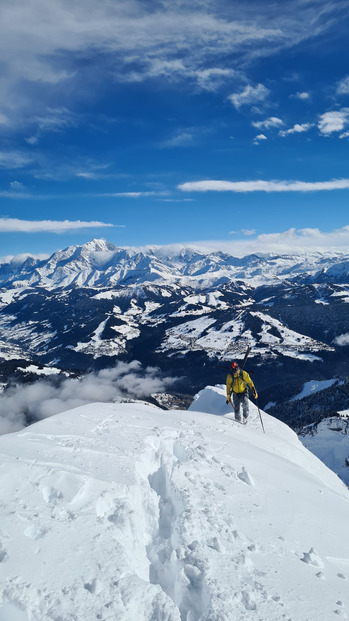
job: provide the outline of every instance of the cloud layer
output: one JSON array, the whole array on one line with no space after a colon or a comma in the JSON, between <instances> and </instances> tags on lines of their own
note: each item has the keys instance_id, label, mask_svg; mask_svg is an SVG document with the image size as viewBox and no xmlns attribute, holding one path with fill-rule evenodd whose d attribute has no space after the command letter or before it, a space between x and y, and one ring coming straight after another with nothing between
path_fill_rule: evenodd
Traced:
<instances>
[{"instance_id":1,"label":"cloud layer","mask_svg":"<svg viewBox=\"0 0 349 621\"><path fill-rule=\"evenodd\" d=\"M316 228L307 228L301 229L291 228L285 231L274 233L262 234L250 239L238 239L235 241L213 240L208 240L197 242L186 242L185 246L189 246L193 248L197 248L205 252L210 252L219 250L230 253L234 256L242 257L251 254L257 253L266 254L270 253L294 255L299 254L305 254L314 252L327 253L342 253L348 256L349 240L349 224L343 227L329 232L324 232Z\"/></svg>"},{"instance_id":2,"label":"cloud layer","mask_svg":"<svg viewBox=\"0 0 349 621\"><path fill-rule=\"evenodd\" d=\"M131 363L118 363L116 367L88 374L80 379L67 379L57 386L48 381L40 380L30 384L12 387L0 395L0 434L9 433L23 428L28 420L40 420L58 413L92 402L111 402L122 398L143 399L155 393L164 392L176 381L172 378L161 377L159 369L152 367L143 368L137 360Z\"/></svg>"},{"instance_id":3,"label":"cloud layer","mask_svg":"<svg viewBox=\"0 0 349 621\"><path fill-rule=\"evenodd\" d=\"M73 83L79 84L79 90L88 88L99 77L102 62L104 77L107 73L112 82L137 82L157 78L170 82L186 80L205 90L214 90L231 78L243 74L244 68L258 57L271 55L327 30L340 15L346 4L343 0L323 6L322 0L314 0L310 3L302 0L290 0L285 7L281 4L276 11L266 3L250 0L249 4L195 0L187 4L180 0L174 0L158 3L154 1L125 0L85 0L79 3L57 0L44 3L39 0L3 0L0 28L0 48L2 60L2 75L0 83L0 124L10 126L14 121L11 115L21 106L35 108L39 101L34 94L39 91L43 99L56 90L58 85L66 85L67 98L60 107L52 108L50 97L46 102L50 111L49 117L37 115L37 131L55 130L63 123L74 124L74 119L64 107L74 92ZM232 101L236 107L266 98L267 90L263 85L247 86L232 95ZM25 98L17 97L25 84ZM35 142L37 135L35 131L29 139ZM337 87L341 91L346 88L344 83Z\"/></svg>"},{"instance_id":4,"label":"cloud layer","mask_svg":"<svg viewBox=\"0 0 349 621\"><path fill-rule=\"evenodd\" d=\"M31 221L12 218L0 218L0 233L19 232L29 233L46 232L62 233L67 231L83 229L107 227L114 227L115 225L109 223L105 223L97 221L86 222L82 221L71 221L67 220L63 221L46 220L38 221Z\"/></svg>"},{"instance_id":5,"label":"cloud layer","mask_svg":"<svg viewBox=\"0 0 349 621\"><path fill-rule=\"evenodd\" d=\"M205 192L209 191L222 192L249 193L247 192L303 192L326 191L349 189L349 179L335 179L329 181L315 182L293 181L266 181L262 180L246 181L205 180L200 181L188 182L179 185L178 189L185 192Z\"/></svg>"}]
</instances>

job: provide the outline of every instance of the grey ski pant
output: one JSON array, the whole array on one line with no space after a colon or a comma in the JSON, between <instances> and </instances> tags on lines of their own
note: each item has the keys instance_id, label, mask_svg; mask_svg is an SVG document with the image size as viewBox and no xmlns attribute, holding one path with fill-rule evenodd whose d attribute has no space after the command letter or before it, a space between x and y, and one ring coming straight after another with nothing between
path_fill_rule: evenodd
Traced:
<instances>
[{"instance_id":1,"label":"grey ski pant","mask_svg":"<svg viewBox=\"0 0 349 621\"><path fill-rule=\"evenodd\" d=\"M240 421L242 420L241 417L240 409L242 405L243 416L245 420L248 418L249 412L249 406L248 395L247 391L243 393L232 393L233 398L233 402L235 413L235 418Z\"/></svg>"}]
</instances>

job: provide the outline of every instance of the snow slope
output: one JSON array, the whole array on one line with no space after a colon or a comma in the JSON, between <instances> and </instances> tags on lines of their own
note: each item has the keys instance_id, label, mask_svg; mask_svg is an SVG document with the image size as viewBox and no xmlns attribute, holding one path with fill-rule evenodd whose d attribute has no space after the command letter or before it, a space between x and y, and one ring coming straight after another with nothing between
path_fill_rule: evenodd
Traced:
<instances>
[{"instance_id":1,"label":"snow slope","mask_svg":"<svg viewBox=\"0 0 349 621\"><path fill-rule=\"evenodd\" d=\"M305 383L304 384L302 389L300 393L290 399L291 403L293 401L299 400L312 394L319 392L328 388L334 385L339 380L335 378L330 380L321 380L323 381L315 380L311 380Z\"/></svg>"},{"instance_id":2,"label":"snow slope","mask_svg":"<svg viewBox=\"0 0 349 621\"><path fill-rule=\"evenodd\" d=\"M233 421L225 404L224 387L209 387L198 395L189 411L163 411L143 403L90 404L46 419L22 431L0 438L1 467L0 534L0 621L237 621L325 621L349 618L349 541L348 534L349 492L342 482L300 443L295 434L282 423L263 413L265 435L253 404L247 427Z\"/></svg>"},{"instance_id":3,"label":"snow slope","mask_svg":"<svg viewBox=\"0 0 349 621\"><path fill-rule=\"evenodd\" d=\"M300 438L303 444L332 470L349 486L349 420L336 417L329 417L324 419L319 423L305 427L300 435Z\"/></svg>"}]
</instances>

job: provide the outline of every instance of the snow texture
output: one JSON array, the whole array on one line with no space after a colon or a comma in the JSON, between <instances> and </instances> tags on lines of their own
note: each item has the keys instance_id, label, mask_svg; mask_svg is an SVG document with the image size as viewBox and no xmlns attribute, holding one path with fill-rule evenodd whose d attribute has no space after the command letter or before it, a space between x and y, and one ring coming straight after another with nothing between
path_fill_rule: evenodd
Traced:
<instances>
[{"instance_id":1,"label":"snow texture","mask_svg":"<svg viewBox=\"0 0 349 621\"><path fill-rule=\"evenodd\" d=\"M296 435L284 424L262 412L266 434L262 430L256 407L250 404L250 419L245 427L234 422L225 403L224 386L209 387L198 395L189 411L163 411L142 403L89 404L46 419L22 431L1 437L0 566L0 621L267 621L325 621L349 618L349 541L348 534L349 492L345 485L300 443Z\"/></svg>"}]
</instances>

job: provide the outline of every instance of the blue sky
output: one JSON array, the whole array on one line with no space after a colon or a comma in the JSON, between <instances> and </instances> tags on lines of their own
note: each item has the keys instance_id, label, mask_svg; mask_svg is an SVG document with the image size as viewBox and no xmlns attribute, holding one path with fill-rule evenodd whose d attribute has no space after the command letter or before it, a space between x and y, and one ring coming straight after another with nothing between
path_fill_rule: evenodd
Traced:
<instances>
[{"instance_id":1,"label":"blue sky","mask_svg":"<svg viewBox=\"0 0 349 621\"><path fill-rule=\"evenodd\" d=\"M345 250L349 243L349 56L347 38L349 19L348 0L290 0L281 3L258 0L82 0L31 0L2 0L0 27L0 245L0 258L21 253L43 254L71 244L80 244L99 236L122 246L186 243L227 250L240 255L248 252L316 248Z\"/></svg>"}]
</instances>

